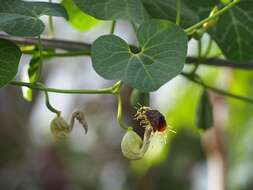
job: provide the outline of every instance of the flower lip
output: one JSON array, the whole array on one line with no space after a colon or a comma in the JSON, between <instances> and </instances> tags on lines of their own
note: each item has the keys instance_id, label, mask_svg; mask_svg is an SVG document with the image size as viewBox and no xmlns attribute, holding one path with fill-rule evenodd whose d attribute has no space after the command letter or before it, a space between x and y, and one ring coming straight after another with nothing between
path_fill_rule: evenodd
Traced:
<instances>
[{"instance_id":1,"label":"flower lip","mask_svg":"<svg viewBox=\"0 0 253 190\"><path fill-rule=\"evenodd\" d=\"M167 125L165 119L165 117L157 110L148 110L145 114L147 118L151 124L152 128L153 128L154 132L159 131L157 132L161 132L165 131Z\"/></svg>"},{"instance_id":2,"label":"flower lip","mask_svg":"<svg viewBox=\"0 0 253 190\"><path fill-rule=\"evenodd\" d=\"M140 107L137 111L136 116L135 114L136 118L135 119L139 122L140 126L144 127L145 128L147 126L151 126L153 130L153 132L157 132L155 131L161 132L165 131L167 125L166 122L165 118L158 110L154 110L149 107Z\"/></svg>"}]
</instances>

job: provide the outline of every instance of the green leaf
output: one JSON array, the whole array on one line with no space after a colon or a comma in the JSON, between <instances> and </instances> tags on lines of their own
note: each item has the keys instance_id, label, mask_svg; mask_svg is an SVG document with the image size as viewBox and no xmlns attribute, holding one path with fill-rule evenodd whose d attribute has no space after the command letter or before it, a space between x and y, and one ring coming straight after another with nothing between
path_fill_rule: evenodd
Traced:
<instances>
[{"instance_id":1,"label":"green leaf","mask_svg":"<svg viewBox=\"0 0 253 190\"><path fill-rule=\"evenodd\" d=\"M210 13L212 9L216 6L220 4L220 1L218 0L187 0L183 0L186 5L193 11L194 11L196 15L196 12L200 20L201 20L209 16Z\"/></svg>"},{"instance_id":2,"label":"green leaf","mask_svg":"<svg viewBox=\"0 0 253 190\"><path fill-rule=\"evenodd\" d=\"M142 50L138 53L133 53L127 43L120 38L114 35L106 35L99 38L92 45L91 55L94 68L98 74L107 79L116 80L121 80L127 84L144 92L147 92L156 90L161 86L176 76L182 71L185 61L187 50L187 38L183 30L178 26L168 21L162 20L151 20L139 26L137 33L137 37Z\"/></svg>"},{"instance_id":3,"label":"green leaf","mask_svg":"<svg viewBox=\"0 0 253 190\"><path fill-rule=\"evenodd\" d=\"M105 20L109 20L126 19L136 23L141 23L147 20L149 17L145 9L142 4L141 0L73 0L78 7L83 11L88 14L95 17L95 18Z\"/></svg>"},{"instance_id":4,"label":"green leaf","mask_svg":"<svg viewBox=\"0 0 253 190\"><path fill-rule=\"evenodd\" d=\"M41 59L39 55L34 55L36 56L33 56L29 64L28 72L29 80L32 83L37 82L39 78L40 74L41 63L42 63Z\"/></svg>"},{"instance_id":5,"label":"green leaf","mask_svg":"<svg viewBox=\"0 0 253 190\"><path fill-rule=\"evenodd\" d=\"M18 68L18 65L22 54L19 48L13 43L9 41L2 39L0 39L0 88L4 86L10 82L15 76L17 72Z\"/></svg>"},{"instance_id":6,"label":"green leaf","mask_svg":"<svg viewBox=\"0 0 253 190\"><path fill-rule=\"evenodd\" d=\"M74 4L72 0L63 0L62 3L62 4L65 8L68 13L69 17L69 22L73 27L82 32L87 30L91 28L99 23L99 21L93 17L88 15L83 12Z\"/></svg>"},{"instance_id":7,"label":"green leaf","mask_svg":"<svg viewBox=\"0 0 253 190\"><path fill-rule=\"evenodd\" d=\"M23 36L36 36L40 35L43 31L45 26L43 22L38 18L43 15L55 16L59 16L63 17L67 19L68 17L66 12L64 8L60 4L43 2L26 2L19 0L2 0L0 4L0 30L12 35Z\"/></svg>"},{"instance_id":8,"label":"green leaf","mask_svg":"<svg viewBox=\"0 0 253 190\"><path fill-rule=\"evenodd\" d=\"M152 18L163 19L169 20L173 22L176 22L177 8L177 0L142 0L143 3L149 14ZM195 12L188 8L188 7L182 0L181 5L181 25L185 27L191 26L199 21L199 17L198 16Z\"/></svg>"},{"instance_id":9,"label":"green leaf","mask_svg":"<svg viewBox=\"0 0 253 190\"><path fill-rule=\"evenodd\" d=\"M253 32L252 34L253 28L253 0L242 0L241 2L231 9L226 13L220 17L219 21L215 29L210 32L211 35L221 49L223 53L228 59L236 61L247 61L253 59Z\"/></svg>"},{"instance_id":10,"label":"green leaf","mask_svg":"<svg viewBox=\"0 0 253 190\"><path fill-rule=\"evenodd\" d=\"M212 105L209 98L208 94L206 90L204 90L199 102L199 104L197 110L197 127L204 130L208 129L213 126L213 110Z\"/></svg>"}]
</instances>

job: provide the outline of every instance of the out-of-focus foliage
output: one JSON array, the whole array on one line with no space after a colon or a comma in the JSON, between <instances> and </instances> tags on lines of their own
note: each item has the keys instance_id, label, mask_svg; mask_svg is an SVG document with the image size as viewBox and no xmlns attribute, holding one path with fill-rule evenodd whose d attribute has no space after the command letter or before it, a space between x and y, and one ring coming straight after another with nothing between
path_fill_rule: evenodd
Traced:
<instances>
[{"instance_id":1,"label":"out-of-focus foliage","mask_svg":"<svg viewBox=\"0 0 253 190\"><path fill-rule=\"evenodd\" d=\"M100 21L91 16L86 14L79 9L73 2L72 0L63 0L62 3L62 4L65 8L69 16L69 18L68 22L76 29L82 32L83 32L90 29L98 24L99 24Z\"/></svg>"},{"instance_id":2,"label":"out-of-focus foliage","mask_svg":"<svg viewBox=\"0 0 253 190\"><path fill-rule=\"evenodd\" d=\"M253 107L246 104L241 104L240 102L233 100L229 100L229 110L228 130L230 135L229 138L231 143L229 147L230 147L230 167L231 169L229 175L229 188L232 190L248 190L252 188L253 172L252 159L253 161L253 150L251 145L253 132L252 129L253 124L252 115L253 111ZM251 96L253 95L253 89L252 84L253 80L252 78L253 76L251 72L243 71L232 71L230 90L233 91Z\"/></svg>"},{"instance_id":3,"label":"out-of-focus foliage","mask_svg":"<svg viewBox=\"0 0 253 190\"><path fill-rule=\"evenodd\" d=\"M198 128L206 130L212 127L213 125L213 111L211 102L207 91L205 90L204 90L199 101L199 104L197 110L197 126Z\"/></svg>"}]
</instances>

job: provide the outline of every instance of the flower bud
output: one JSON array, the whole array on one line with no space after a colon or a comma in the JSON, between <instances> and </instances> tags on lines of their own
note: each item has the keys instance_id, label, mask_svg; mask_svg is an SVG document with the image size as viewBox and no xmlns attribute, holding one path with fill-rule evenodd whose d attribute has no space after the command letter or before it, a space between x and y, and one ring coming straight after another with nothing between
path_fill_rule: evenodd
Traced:
<instances>
[{"instance_id":1,"label":"flower bud","mask_svg":"<svg viewBox=\"0 0 253 190\"><path fill-rule=\"evenodd\" d=\"M140 159L144 156L147 151L149 147L151 134L152 132L152 128L146 128L144 136L144 137L143 141L140 136L130 128L129 128L125 134L121 142L121 148L123 155L127 158L131 160L135 160Z\"/></svg>"},{"instance_id":2,"label":"flower bud","mask_svg":"<svg viewBox=\"0 0 253 190\"><path fill-rule=\"evenodd\" d=\"M50 127L52 134L57 138L63 138L67 136L70 132L70 127L66 121L60 116L56 116L51 122Z\"/></svg>"},{"instance_id":3,"label":"flower bud","mask_svg":"<svg viewBox=\"0 0 253 190\"><path fill-rule=\"evenodd\" d=\"M215 17L217 18L212 18L214 19L210 20L207 22L203 24L203 28L206 30L208 30L214 27L218 23L219 17ZM209 16L210 17L211 17L219 11L219 9L216 5L212 10Z\"/></svg>"}]
</instances>

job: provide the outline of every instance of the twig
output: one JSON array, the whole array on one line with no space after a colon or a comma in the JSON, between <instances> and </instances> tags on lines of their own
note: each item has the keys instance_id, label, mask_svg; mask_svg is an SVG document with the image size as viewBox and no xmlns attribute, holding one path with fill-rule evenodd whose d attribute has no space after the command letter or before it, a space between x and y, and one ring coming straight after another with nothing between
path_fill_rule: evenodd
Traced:
<instances>
[{"instance_id":1,"label":"twig","mask_svg":"<svg viewBox=\"0 0 253 190\"><path fill-rule=\"evenodd\" d=\"M49 49L60 49L65 50L70 52L57 53L51 52L43 52L44 57L52 57L83 56L90 55L91 47L91 45L86 43L57 39L41 38L41 43L43 47L44 50ZM222 59L218 58L204 58L206 59L201 58L201 60L200 64L203 65L213 66L224 67L229 67L237 69L242 69L249 70L253 69L253 62L240 63L236 63L232 61ZM27 38L11 36L4 34L0 34L0 38L6 39L14 42L19 44L32 45L38 45L38 39L36 38ZM196 64L198 58L189 56L186 60L187 65L188 64ZM24 51L24 53L32 54L32 51Z\"/></svg>"},{"instance_id":2,"label":"twig","mask_svg":"<svg viewBox=\"0 0 253 190\"><path fill-rule=\"evenodd\" d=\"M244 63L236 63L232 61L222 59L218 58L207 58L205 59L201 59L200 64L203 65L211 66L224 67L228 67L238 69L250 70L253 69L253 63L252 61ZM198 59L197 57L187 57L186 62L188 64L197 64L195 63L199 60Z\"/></svg>"},{"instance_id":3,"label":"twig","mask_svg":"<svg viewBox=\"0 0 253 190\"><path fill-rule=\"evenodd\" d=\"M90 53L91 45L89 44L84 43L58 39L52 39L43 37L42 39L41 37L41 43L43 47L43 49L60 49L70 51L80 50L84 52L84 54L88 52L89 53ZM31 45L38 45L38 43L39 43L37 38L28 38L13 36L8 35L4 34L0 34L0 38L9 40L18 44Z\"/></svg>"},{"instance_id":4,"label":"twig","mask_svg":"<svg viewBox=\"0 0 253 190\"><path fill-rule=\"evenodd\" d=\"M238 95L225 91L209 85L205 84L200 78L198 79L193 76L193 75L186 73L181 73L181 75L185 77L189 80L197 84L214 92L225 96L233 98L239 100L249 103L253 104L253 99L251 98Z\"/></svg>"}]
</instances>

